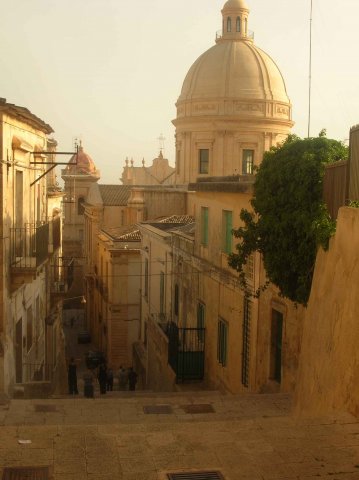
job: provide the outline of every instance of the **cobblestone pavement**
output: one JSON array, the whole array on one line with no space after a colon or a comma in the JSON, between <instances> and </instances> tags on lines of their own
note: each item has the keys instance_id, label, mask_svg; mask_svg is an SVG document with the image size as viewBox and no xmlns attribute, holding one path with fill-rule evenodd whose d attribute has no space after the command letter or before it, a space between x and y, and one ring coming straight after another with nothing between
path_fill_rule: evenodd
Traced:
<instances>
[{"instance_id":1,"label":"cobblestone pavement","mask_svg":"<svg viewBox=\"0 0 359 480\"><path fill-rule=\"evenodd\" d=\"M209 470L220 471L225 480L359 480L359 421L348 414L297 420L290 416L290 399L285 395L232 396L211 392L160 394L141 392L112 392L104 398L86 399L82 397L29 400L13 400L8 404L0 405L0 479L5 467L34 466L50 466L50 479L60 480L167 480L167 473ZM165 413L144 413L156 411L154 405ZM32 443L22 444L18 440L30 440Z\"/></svg>"}]
</instances>

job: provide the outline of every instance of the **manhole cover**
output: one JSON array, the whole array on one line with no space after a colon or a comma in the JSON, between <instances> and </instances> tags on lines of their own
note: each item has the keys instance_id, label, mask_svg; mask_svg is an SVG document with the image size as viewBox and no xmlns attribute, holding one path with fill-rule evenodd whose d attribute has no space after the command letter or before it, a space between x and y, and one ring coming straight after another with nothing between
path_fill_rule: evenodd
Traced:
<instances>
[{"instance_id":1,"label":"manhole cover","mask_svg":"<svg viewBox=\"0 0 359 480\"><path fill-rule=\"evenodd\" d=\"M49 480L49 467L6 467L3 472L2 480Z\"/></svg>"},{"instance_id":2,"label":"manhole cover","mask_svg":"<svg viewBox=\"0 0 359 480\"><path fill-rule=\"evenodd\" d=\"M44 412L42 413L51 412L57 412L57 406L55 405L49 405L38 404L34 405L35 412Z\"/></svg>"},{"instance_id":3,"label":"manhole cover","mask_svg":"<svg viewBox=\"0 0 359 480\"><path fill-rule=\"evenodd\" d=\"M172 409L170 405L148 405L143 407L143 410L145 414L171 414L173 413Z\"/></svg>"},{"instance_id":4,"label":"manhole cover","mask_svg":"<svg viewBox=\"0 0 359 480\"><path fill-rule=\"evenodd\" d=\"M167 475L169 480L224 480L223 476L220 472L216 471L201 471L197 472L190 472L172 473L168 473Z\"/></svg>"},{"instance_id":5,"label":"manhole cover","mask_svg":"<svg viewBox=\"0 0 359 480\"><path fill-rule=\"evenodd\" d=\"M190 404L190 405L186 405L182 406L182 408L186 413L191 414L213 413L215 412L211 404Z\"/></svg>"}]
</instances>

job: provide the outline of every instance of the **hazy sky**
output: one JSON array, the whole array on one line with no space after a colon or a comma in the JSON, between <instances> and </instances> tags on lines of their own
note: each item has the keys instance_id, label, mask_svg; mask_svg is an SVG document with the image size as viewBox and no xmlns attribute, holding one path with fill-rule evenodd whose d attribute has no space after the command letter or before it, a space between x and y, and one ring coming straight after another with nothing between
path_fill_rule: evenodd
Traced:
<instances>
[{"instance_id":1,"label":"hazy sky","mask_svg":"<svg viewBox=\"0 0 359 480\"><path fill-rule=\"evenodd\" d=\"M27 108L52 126L61 151L72 149L74 137L81 138L85 149L93 158L102 175L101 183L117 183L127 155L139 166L143 156L148 166L159 150L158 138L161 132L166 136L165 153L173 165L174 157L174 127L170 121L176 117L175 105L186 73L198 56L214 44L215 32L221 28L221 10L225 0L10 0L0 0L1 27L0 32L0 97L5 97L7 101ZM359 0L313 0L313 76L312 135L317 134L323 128L327 128L329 137L347 139L350 126L359 122L359 65L357 60ZM282 72L293 107L294 132L304 137L307 131L309 24L310 0L247 0L250 9L249 28L255 32L255 43L273 57Z\"/></svg>"}]
</instances>

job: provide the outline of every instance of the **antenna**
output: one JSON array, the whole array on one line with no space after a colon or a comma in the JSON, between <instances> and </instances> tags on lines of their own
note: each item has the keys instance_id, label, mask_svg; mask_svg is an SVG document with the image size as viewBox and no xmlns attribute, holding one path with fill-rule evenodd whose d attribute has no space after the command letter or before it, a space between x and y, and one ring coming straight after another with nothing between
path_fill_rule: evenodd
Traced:
<instances>
[{"instance_id":1,"label":"antenna","mask_svg":"<svg viewBox=\"0 0 359 480\"><path fill-rule=\"evenodd\" d=\"M167 139L163 136L162 132L158 138L159 143L159 147L160 153L162 153L163 155L164 147L164 141Z\"/></svg>"},{"instance_id":2,"label":"antenna","mask_svg":"<svg viewBox=\"0 0 359 480\"><path fill-rule=\"evenodd\" d=\"M309 99L308 122L308 132L307 136L309 139L310 135L311 115L311 101L312 79L312 31L313 9L313 0L309 0L311 1L310 8L310 35L309 56Z\"/></svg>"}]
</instances>

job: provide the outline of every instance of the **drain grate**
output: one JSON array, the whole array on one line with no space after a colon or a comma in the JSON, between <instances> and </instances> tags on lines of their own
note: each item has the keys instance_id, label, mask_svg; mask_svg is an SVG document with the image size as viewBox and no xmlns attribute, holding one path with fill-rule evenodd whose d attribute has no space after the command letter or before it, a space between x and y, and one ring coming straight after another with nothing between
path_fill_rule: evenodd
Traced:
<instances>
[{"instance_id":1,"label":"drain grate","mask_svg":"<svg viewBox=\"0 0 359 480\"><path fill-rule=\"evenodd\" d=\"M2 480L49 480L49 467L6 467L3 472Z\"/></svg>"},{"instance_id":2,"label":"drain grate","mask_svg":"<svg viewBox=\"0 0 359 480\"><path fill-rule=\"evenodd\" d=\"M188 404L190 405L185 405L181 407L186 413L191 414L213 413L215 412L215 411L212 405L208 404Z\"/></svg>"},{"instance_id":3,"label":"drain grate","mask_svg":"<svg viewBox=\"0 0 359 480\"><path fill-rule=\"evenodd\" d=\"M40 412L44 413L49 412L58 412L57 407L56 405L52 405L36 404L34 407L35 412Z\"/></svg>"},{"instance_id":4,"label":"drain grate","mask_svg":"<svg viewBox=\"0 0 359 480\"><path fill-rule=\"evenodd\" d=\"M172 409L170 405L146 405L148 406L143 406L143 410L145 414L171 414L173 413Z\"/></svg>"},{"instance_id":5,"label":"drain grate","mask_svg":"<svg viewBox=\"0 0 359 480\"><path fill-rule=\"evenodd\" d=\"M168 473L167 475L169 480L224 480L224 478L222 474L218 471L201 471L197 472L190 472L172 473Z\"/></svg>"}]
</instances>

